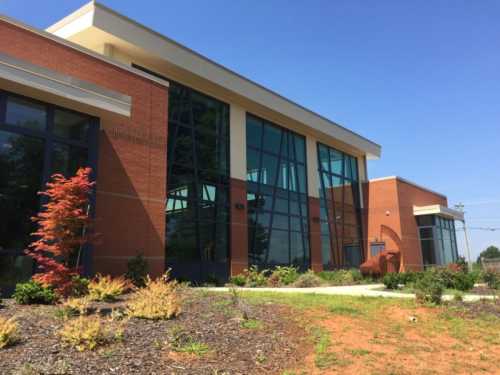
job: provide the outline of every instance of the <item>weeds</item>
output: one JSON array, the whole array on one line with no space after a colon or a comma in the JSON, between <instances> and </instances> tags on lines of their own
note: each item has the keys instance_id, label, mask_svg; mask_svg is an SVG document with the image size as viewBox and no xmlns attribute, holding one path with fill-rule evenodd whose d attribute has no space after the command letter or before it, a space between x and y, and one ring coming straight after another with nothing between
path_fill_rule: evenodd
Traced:
<instances>
[{"instance_id":1,"label":"weeds","mask_svg":"<svg viewBox=\"0 0 500 375\"><path fill-rule=\"evenodd\" d=\"M122 277L112 278L109 275L105 276L101 275L97 275L96 278L89 282L88 286L90 299L96 301L106 301L108 302L116 300L118 296L123 294L132 287L129 281Z\"/></svg>"},{"instance_id":2,"label":"weeds","mask_svg":"<svg viewBox=\"0 0 500 375\"><path fill-rule=\"evenodd\" d=\"M0 316L0 349L2 349L15 344L18 340L18 335L19 327L14 318L7 319Z\"/></svg>"}]
</instances>

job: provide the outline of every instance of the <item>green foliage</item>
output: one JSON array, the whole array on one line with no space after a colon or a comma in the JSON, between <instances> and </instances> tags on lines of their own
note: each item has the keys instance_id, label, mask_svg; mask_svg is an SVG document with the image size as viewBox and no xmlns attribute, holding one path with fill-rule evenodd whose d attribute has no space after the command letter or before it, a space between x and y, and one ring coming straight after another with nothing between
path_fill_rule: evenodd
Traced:
<instances>
[{"instance_id":1,"label":"green foliage","mask_svg":"<svg viewBox=\"0 0 500 375\"><path fill-rule=\"evenodd\" d=\"M72 279L72 283L70 295L74 297L80 297L84 296L88 294L89 279L86 278L78 275L79 276L74 276Z\"/></svg>"},{"instance_id":2,"label":"green foliage","mask_svg":"<svg viewBox=\"0 0 500 375\"><path fill-rule=\"evenodd\" d=\"M481 258L493 259L496 258L500 258L500 250L498 247L494 246L489 246L488 248L481 252L477 260L478 264L479 262L480 264Z\"/></svg>"},{"instance_id":3,"label":"green foliage","mask_svg":"<svg viewBox=\"0 0 500 375\"><path fill-rule=\"evenodd\" d=\"M246 285L246 276L243 274L237 274L239 275L232 276L230 279L230 283L236 286L238 286L242 287Z\"/></svg>"},{"instance_id":4,"label":"green foliage","mask_svg":"<svg viewBox=\"0 0 500 375\"><path fill-rule=\"evenodd\" d=\"M491 288L494 289L500 289L500 274L499 272L491 271L486 271L488 272L484 272L483 277L484 282Z\"/></svg>"},{"instance_id":5,"label":"green foliage","mask_svg":"<svg viewBox=\"0 0 500 375\"><path fill-rule=\"evenodd\" d=\"M318 273L318 276L329 283L331 285L349 285L356 284L363 280L363 277L361 273L358 269L352 269L348 270L323 271Z\"/></svg>"},{"instance_id":6,"label":"green foliage","mask_svg":"<svg viewBox=\"0 0 500 375\"><path fill-rule=\"evenodd\" d=\"M477 273L472 273L464 272L459 266L457 269L456 265L453 267L443 267L435 268L431 270L425 272L430 272L435 273L440 280L444 288L449 289L454 289L462 291L467 291L473 288L476 281Z\"/></svg>"},{"instance_id":7,"label":"green foliage","mask_svg":"<svg viewBox=\"0 0 500 375\"><path fill-rule=\"evenodd\" d=\"M269 286L276 286L289 285L295 282L299 277L299 273L297 268L293 267L281 266L277 266L272 272L268 280Z\"/></svg>"},{"instance_id":8,"label":"green foliage","mask_svg":"<svg viewBox=\"0 0 500 375\"><path fill-rule=\"evenodd\" d=\"M148 274L148 264L142 254L140 254L130 259L127 263L127 271L125 277L132 282L135 286L140 287L144 287L146 278Z\"/></svg>"},{"instance_id":9,"label":"green foliage","mask_svg":"<svg viewBox=\"0 0 500 375\"><path fill-rule=\"evenodd\" d=\"M260 272L256 266L251 266L249 269L245 270L244 275L245 273L246 279L246 286L251 287L258 287L265 286L267 283L267 276L269 272L266 268Z\"/></svg>"},{"instance_id":10,"label":"green foliage","mask_svg":"<svg viewBox=\"0 0 500 375\"><path fill-rule=\"evenodd\" d=\"M294 282L293 286L298 288L315 287L321 286L323 284L323 280L312 271L310 270L305 273L300 275L298 279Z\"/></svg>"},{"instance_id":11,"label":"green foliage","mask_svg":"<svg viewBox=\"0 0 500 375\"><path fill-rule=\"evenodd\" d=\"M17 283L13 297L18 304L51 304L55 302L57 298L56 295L52 289L44 287L39 283L32 280L25 283Z\"/></svg>"},{"instance_id":12,"label":"green foliage","mask_svg":"<svg viewBox=\"0 0 500 375\"><path fill-rule=\"evenodd\" d=\"M386 273L383 278L383 282L386 288L389 289L398 289L400 281L400 274L390 272L392 273Z\"/></svg>"},{"instance_id":13,"label":"green foliage","mask_svg":"<svg viewBox=\"0 0 500 375\"><path fill-rule=\"evenodd\" d=\"M419 302L440 304L443 292L445 288L444 287L439 270L433 269L425 272L423 276L418 279L415 283L416 298Z\"/></svg>"}]
</instances>

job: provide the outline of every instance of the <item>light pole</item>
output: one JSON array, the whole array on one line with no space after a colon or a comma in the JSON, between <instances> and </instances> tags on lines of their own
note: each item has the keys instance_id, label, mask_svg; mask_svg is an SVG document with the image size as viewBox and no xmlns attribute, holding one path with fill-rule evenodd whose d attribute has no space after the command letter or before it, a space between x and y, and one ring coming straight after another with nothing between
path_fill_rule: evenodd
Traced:
<instances>
[{"instance_id":1,"label":"light pole","mask_svg":"<svg viewBox=\"0 0 500 375\"><path fill-rule=\"evenodd\" d=\"M465 239L466 251L467 258L469 271L472 271L472 263L471 259L469 242L468 238L468 234L466 226L465 217L464 204L462 203L458 203L460 204L455 205L455 209L463 213L463 217L462 221L463 225Z\"/></svg>"}]
</instances>

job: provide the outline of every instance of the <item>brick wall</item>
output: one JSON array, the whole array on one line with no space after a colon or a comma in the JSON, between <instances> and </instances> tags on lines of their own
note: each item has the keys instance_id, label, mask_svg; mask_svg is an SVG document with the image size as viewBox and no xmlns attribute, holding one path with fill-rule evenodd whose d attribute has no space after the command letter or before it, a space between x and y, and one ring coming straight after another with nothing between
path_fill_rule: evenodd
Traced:
<instances>
[{"instance_id":1,"label":"brick wall","mask_svg":"<svg viewBox=\"0 0 500 375\"><path fill-rule=\"evenodd\" d=\"M116 274L126 271L126 261L140 251L146 256L153 274L158 274L164 271L165 243L165 225L164 202L166 194L166 154L168 89L144 78L66 46L4 21L0 21L0 51L11 56L131 96L132 100L132 113L130 118L122 116L107 116L101 119L101 130L99 140L96 215L96 231L101 235L94 247L94 271Z\"/></svg>"}]
</instances>

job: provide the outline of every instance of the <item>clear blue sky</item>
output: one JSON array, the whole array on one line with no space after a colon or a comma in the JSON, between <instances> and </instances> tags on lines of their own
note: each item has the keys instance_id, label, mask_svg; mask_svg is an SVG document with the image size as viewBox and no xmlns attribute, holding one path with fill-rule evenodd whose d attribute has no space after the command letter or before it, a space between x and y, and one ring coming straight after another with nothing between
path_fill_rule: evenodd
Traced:
<instances>
[{"instance_id":1,"label":"clear blue sky","mask_svg":"<svg viewBox=\"0 0 500 375\"><path fill-rule=\"evenodd\" d=\"M448 195L450 206L460 201L465 202L469 226L474 227L500 227L500 0L401 1L312 0L304 1L276 0L215 0L151 1L103 0L102 3L321 114L381 144L383 148L382 159L369 163L369 177L399 175ZM86 3L82 0L0 0L0 12L34 26L44 28ZM473 255L491 244L500 246L500 231L491 232L471 230ZM463 233L458 231L459 243Z\"/></svg>"}]
</instances>

